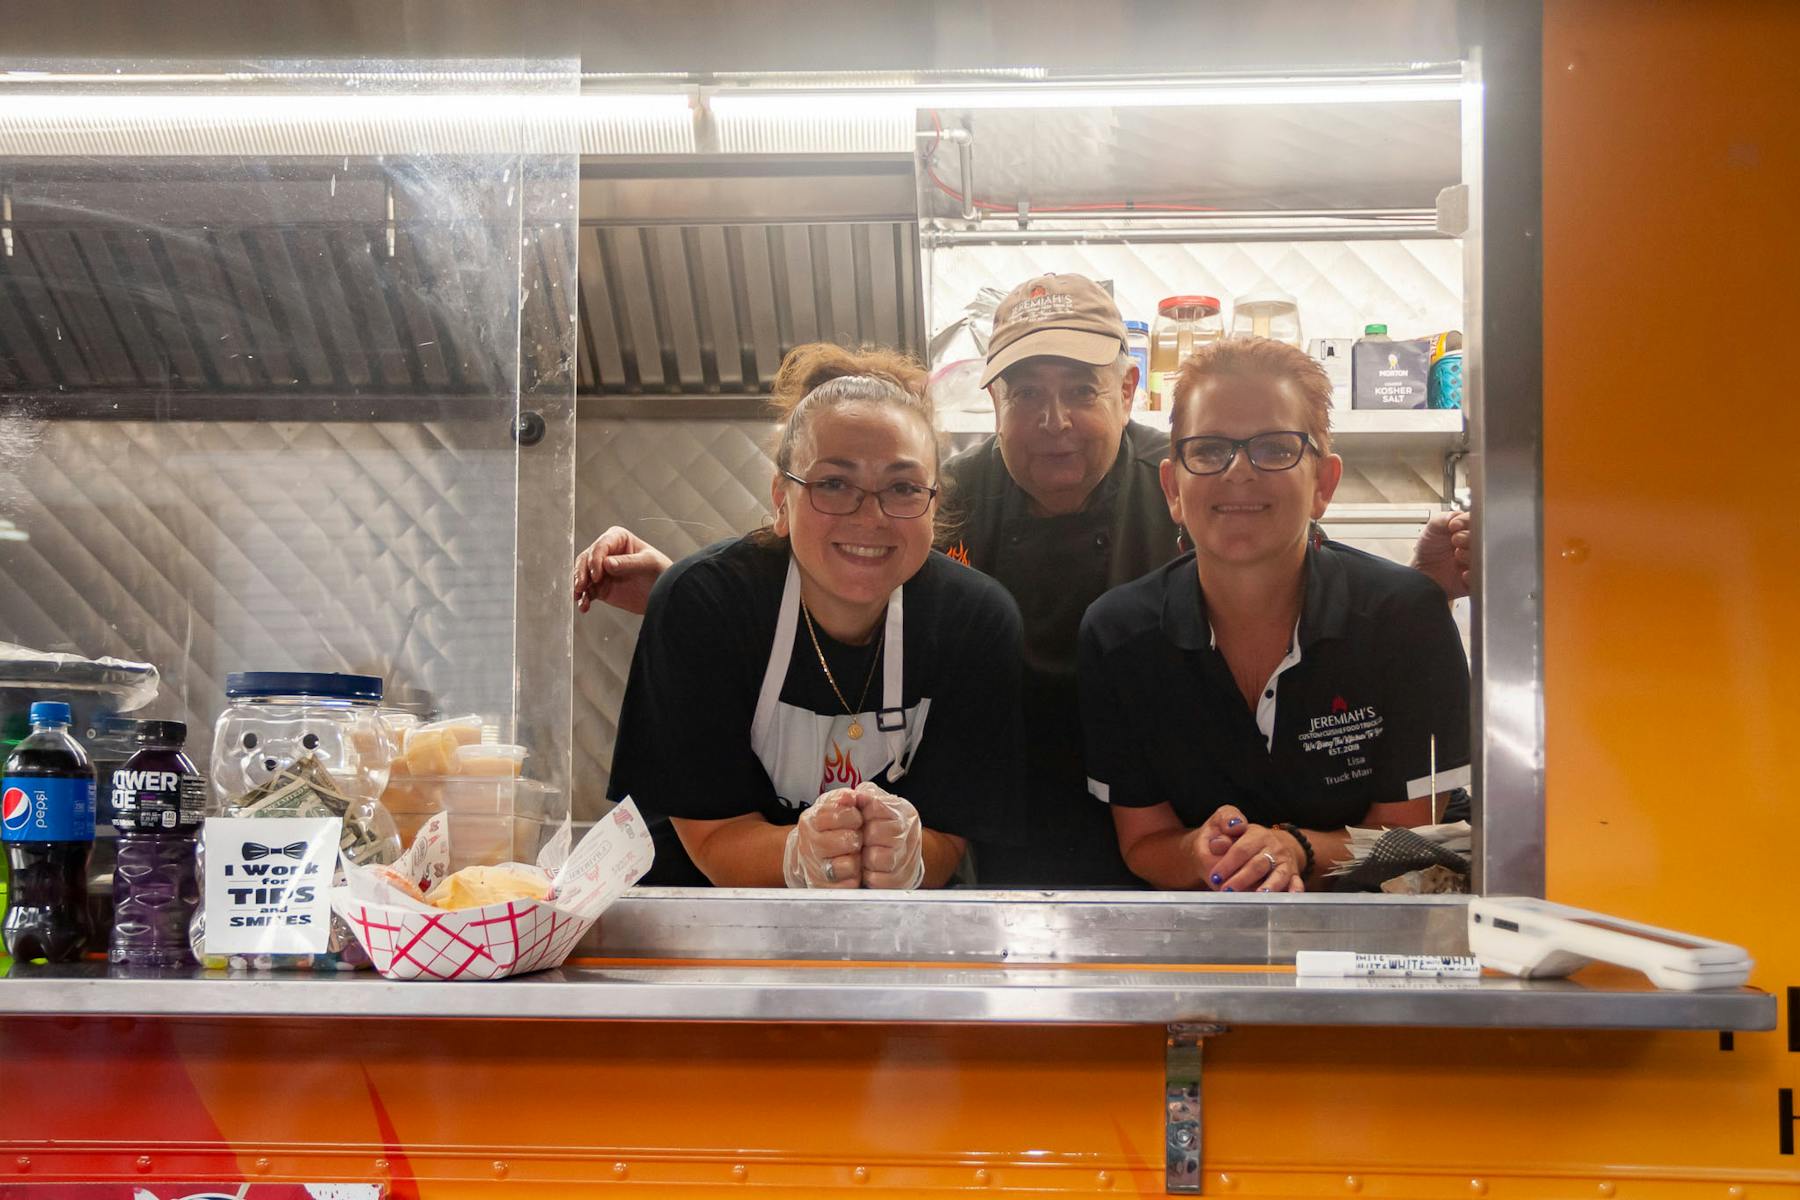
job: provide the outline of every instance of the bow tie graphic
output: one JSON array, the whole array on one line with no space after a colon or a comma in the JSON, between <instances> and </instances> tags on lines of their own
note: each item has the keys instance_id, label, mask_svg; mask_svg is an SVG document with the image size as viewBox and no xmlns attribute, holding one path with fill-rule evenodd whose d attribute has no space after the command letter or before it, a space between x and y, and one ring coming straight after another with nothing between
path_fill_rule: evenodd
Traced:
<instances>
[{"instance_id":1,"label":"bow tie graphic","mask_svg":"<svg viewBox=\"0 0 1800 1200\"><path fill-rule=\"evenodd\" d=\"M265 846L255 842L244 842L241 847L241 857L249 863L273 856L283 856L297 860L303 858L309 844L304 841L297 841L284 846Z\"/></svg>"}]
</instances>

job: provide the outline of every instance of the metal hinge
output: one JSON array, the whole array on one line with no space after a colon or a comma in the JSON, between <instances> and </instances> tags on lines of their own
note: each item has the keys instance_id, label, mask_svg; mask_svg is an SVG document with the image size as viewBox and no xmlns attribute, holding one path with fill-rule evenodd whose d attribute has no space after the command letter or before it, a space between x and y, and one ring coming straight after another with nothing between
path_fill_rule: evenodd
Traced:
<instances>
[{"instance_id":1,"label":"metal hinge","mask_svg":"<svg viewBox=\"0 0 1800 1200\"><path fill-rule=\"evenodd\" d=\"M1200 1172L1201 1148L1201 1082L1202 1042L1206 1037L1226 1032L1227 1026L1201 1023L1177 1023L1168 1026L1165 1055L1165 1140L1166 1148L1165 1191L1178 1194L1197 1194L1201 1193Z\"/></svg>"}]
</instances>

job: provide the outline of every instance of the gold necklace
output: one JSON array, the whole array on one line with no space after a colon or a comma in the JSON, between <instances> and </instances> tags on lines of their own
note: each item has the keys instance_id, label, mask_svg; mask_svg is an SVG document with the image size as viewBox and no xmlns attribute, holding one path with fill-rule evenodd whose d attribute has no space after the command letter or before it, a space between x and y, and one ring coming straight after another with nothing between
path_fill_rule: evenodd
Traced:
<instances>
[{"instance_id":1,"label":"gold necklace","mask_svg":"<svg viewBox=\"0 0 1800 1200\"><path fill-rule=\"evenodd\" d=\"M881 647L885 638L885 621L878 637L868 674L856 708L852 709L838 685L823 653L809 609L802 599L801 605L818 661L830 685L846 712L852 719L846 731L849 737L854 740L860 739L864 730L856 716L861 712L870 688L876 663L881 659Z\"/></svg>"}]
</instances>

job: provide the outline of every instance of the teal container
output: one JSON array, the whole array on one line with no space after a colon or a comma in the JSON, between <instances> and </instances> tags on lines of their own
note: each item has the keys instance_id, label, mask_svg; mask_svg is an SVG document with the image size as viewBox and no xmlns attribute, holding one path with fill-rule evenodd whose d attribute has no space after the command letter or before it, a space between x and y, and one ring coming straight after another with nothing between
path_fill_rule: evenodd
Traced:
<instances>
[{"instance_id":1,"label":"teal container","mask_svg":"<svg viewBox=\"0 0 1800 1200\"><path fill-rule=\"evenodd\" d=\"M1451 351L1436 359L1431 365L1428 378L1428 406L1433 409L1462 409L1463 396L1462 351Z\"/></svg>"}]
</instances>

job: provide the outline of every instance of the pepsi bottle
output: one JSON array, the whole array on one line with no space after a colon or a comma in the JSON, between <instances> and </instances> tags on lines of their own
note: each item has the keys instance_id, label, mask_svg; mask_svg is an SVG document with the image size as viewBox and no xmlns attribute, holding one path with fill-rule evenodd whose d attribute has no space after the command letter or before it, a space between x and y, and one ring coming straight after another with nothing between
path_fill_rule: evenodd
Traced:
<instances>
[{"instance_id":1,"label":"pepsi bottle","mask_svg":"<svg viewBox=\"0 0 1800 1200\"><path fill-rule=\"evenodd\" d=\"M195 842L206 804L206 783L182 749L187 726L177 721L142 721L136 725L137 751L110 774L108 803L119 835L113 878L113 918L108 957L111 963L147 967L195 966L188 931L198 902Z\"/></svg>"},{"instance_id":2,"label":"pepsi bottle","mask_svg":"<svg viewBox=\"0 0 1800 1200\"><path fill-rule=\"evenodd\" d=\"M4 843L12 875L3 926L5 948L16 960L78 961L91 938L87 912L87 867L95 830L95 774L86 752L68 732L71 716L68 704L42 701L30 707L31 732L7 759L0 785L0 838Z\"/></svg>"}]
</instances>

